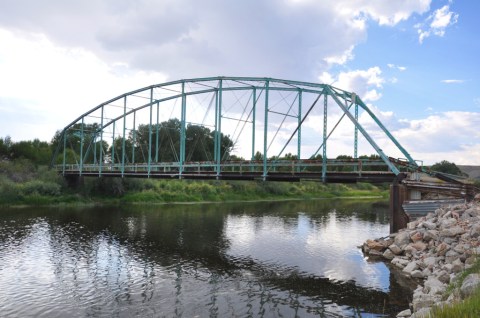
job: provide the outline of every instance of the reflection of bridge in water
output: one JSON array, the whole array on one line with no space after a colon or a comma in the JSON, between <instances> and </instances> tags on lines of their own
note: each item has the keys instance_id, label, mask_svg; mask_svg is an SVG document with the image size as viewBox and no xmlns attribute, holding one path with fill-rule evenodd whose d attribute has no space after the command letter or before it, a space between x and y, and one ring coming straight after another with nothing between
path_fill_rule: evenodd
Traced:
<instances>
[{"instance_id":1,"label":"reflection of bridge in water","mask_svg":"<svg viewBox=\"0 0 480 318\"><path fill-rule=\"evenodd\" d=\"M188 179L289 181L312 180L328 183L377 182L402 182L408 179L419 180L415 173L424 171L381 122L375 114L356 94L323 84L266 78L224 77L214 77L174 81L150 86L120 95L93 108L66 126L56 137L57 148L51 162L66 178L75 179L81 177L126 177ZM410 184L411 188L401 191L415 193L392 195L399 211L391 213L403 214L400 204L407 198L421 199L418 184ZM332 160L332 154L345 151L345 144L350 144L352 155L345 155ZM456 196L465 197L466 193L462 185L456 185L452 191ZM375 154L370 156L359 156L359 151ZM439 186L426 186L431 190Z\"/></svg>"}]
</instances>

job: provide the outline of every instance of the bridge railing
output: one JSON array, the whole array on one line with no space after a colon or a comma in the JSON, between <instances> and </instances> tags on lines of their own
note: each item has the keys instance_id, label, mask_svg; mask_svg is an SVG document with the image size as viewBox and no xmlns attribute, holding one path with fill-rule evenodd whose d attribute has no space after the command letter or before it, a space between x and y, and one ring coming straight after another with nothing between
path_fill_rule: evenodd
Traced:
<instances>
[{"instance_id":1,"label":"bridge railing","mask_svg":"<svg viewBox=\"0 0 480 318\"><path fill-rule=\"evenodd\" d=\"M83 174L93 175L112 174L121 176L129 173L149 175L154 174L182 175L183 174L216 174L235 173L239 174L248 173L260 174L277 173L283 173L298 174L314 172L320 172L324 169L322 160L269 160L267 163L267 171L264 171L264 161L226 161L219 165L213 161L201 162L187 162L182 165L177 162L141 163L121 165L121 163L85 164L75 164L59 165L56 167L59 172L82 175ZM362 159L342 160L330 159L326 161L326 170L337 172L355 172L360 173L363 171L389 172L388 167L382 160L366 160Z\"/></svg>"}]
</instances>

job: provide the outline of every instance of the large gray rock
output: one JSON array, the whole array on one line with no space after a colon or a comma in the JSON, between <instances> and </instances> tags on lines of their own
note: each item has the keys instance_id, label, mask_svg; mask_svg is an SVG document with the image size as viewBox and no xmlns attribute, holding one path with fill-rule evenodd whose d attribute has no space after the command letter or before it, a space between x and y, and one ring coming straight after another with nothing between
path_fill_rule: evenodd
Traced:
<instances>
[{"instance_id":1,"label":"large gray rock","mask_svg":"<svg viewBox=\"0 0 480 318\"><path fill-rule=\"evenodd\" d=\"M422 252L427 249L427 244L423 243L425 242L420 241L416 241L416 242L412 244L412 247L416 249L418 251Z\"/></svg>"},{"instance_id":2,"label":"large gray rock","mask_svg":"<svg viewBox=\"0 0 480 318\"><path fill-rule=\"evenodd\" d=\"M443 283L435 277L431 276L425 281L424 286L424 291L431 295L433 295L437 294L441 295L445 292L446 288L446 284Z\"/></svg>"},{"instance_id":3,"label":"large gray rock","mask_svg":"<svg viewBox=\"0 0 480 318\"><path fill-rule=\"evenodd\" d=\"M399 257L394 257L396 258L392 259L391 263L396 266L403 269L408 263L409 265L409 260L404 259Z\"/></svg>"},{"instance_id":4,"label":"large gray rock","mask_svg":"<svg viewBox=\"0 0 480 318\"><path fill-rule=\"evenodd\" d=\"M407 309L403 311L399 313L398 313L396 317L409 317L413 314L412 313L410 309Z\"/></svg>"},{"instance_id":5,"label":"large gray rock","mask_svg":"<svg viewBox=\"0 0 480 318\"><path fill-rule=\"evenodd\" d=\"M465 298L473 294L478 287L480 287L480 274L475 273L473 274L469 274L464 280L460 289L461 294L463 298Z\"/></svg>"},{"instance_id":6,"label":"large gray rock","mask_svg":"<svg viewBox=\"0 0 480 318\"><path fill-rule=\"evenodd\" d=\"M421 241L423 238L423 236L421 232L417 232L413 233L410 237L411 241L414 242Z\"/></svg>"},{"instance_id":7,"label":"large gray rock","mask_svg":"<svg viewBox=\"0 0 480 318\"><path fill-rule=\"evenodd\" d=\"M448 284L450 281L450 276L448 272L444 270L438 272L436 276L439 281L445 284Z\"/></svg>"},{"instance_id":8,"label":"large gray rock","mask_svg":"<svg viewBox=\"0 0 480 318\"><path fill-rule=\"evenodd\" d=\"M408 273L406 274L412 275L412 272L418 269L419 267L417 262L415 261L413 261L409 263L403 268L403 272Z\"/></svg>"},{"instance_id":9,"label":"large gray rock","mask_svg":"<svg viewBox=\"0 0 480 318\"><path fill-rule=\"evenodd\" d=\"M470 233L469 233L472 238L476 238L480 237L480 224L476 224L472 226L470 230Z\"/></svg>"},{"instance_id":10,"label":"large gray rock","mask_svg":"<svg viewBox=\"0 0 480 318\"><path fill-rule=\"evenodd\" d=\"M450 248L446 243L442 242L437 246L436 251L437 255L442 256L444 256L446 253Z\"/></svg>"},{"instance_id":11,"label":"large gray rock","mask_svg":"<svg viewBox=\"0 0 480 318\"><path fill-rule=\"evenodd\" d=\"M389 247L390 251L396 255L398 255L402 253L402 249L398 246L395 244L391 244Z\"/></svg>"},{"instance_id":12,"label":"large gray rock","mask_svg":"<svg viewBox=\"0 0 480 318\"><path fill-rule=\"evenodd\" d=\"M458 257L456 260L452 262L452 272L454 273L458 273L464 270L464 266L465 267L461 260Z\"/></svg>"},{"instance_id":13,"label":"large gray rock","mask_svg":"<svg viewBox=\"0 0 480 318\"><path fill-rule=\"evenodd\" d=\"M457 220L453 218L444 218L446 219L442 219L440 223L440 228L443 229L447 229L453 227L457 222Z\"/></svg>"},{"instance_id":14,"label":"large gray rock","mask_svg":"<svg viewBox=\"0 0 480 318\"><path fill-rule=\"evenodd\" d=\"M430 313L431 309L430 307L425 307L427 308L422 308L416 312L410 317L412 318L430 318L432 317Z\"/></svg>"},{"instance_id":15,"label":"large gray rock","mask_svg":"<svg viewBox=\"0 0 480 318\"><path fill-rule=\"evenodd\" d=\"M437 225L437 224L431 221L425 221L427 222L423 222L422 225L425 228L429 230L433 230L436 229Z\"/></svg>"},{"instance_id":16,"label":"large gray rock","mask_svg":"<svg viewBox=\"0 0 480 318\"><path fill-rule=\"evenodd\" d=\"M408 232L406 231L404 231L399 233L395 236L394 243L401 248L408 244L410 241L410 237Z\"/></svg>"},{"instance_id":17,"label":"large gray rock","mask_svg":"<svg viewBox=\"0 0 480 318\"><path fill-rule=\"evenodd\" d=\"M415 296L412 302L414 312L416 312L423 308L428 308L432 307L435 302L436 298L432 295L427 294L423 294L416 297Z\"/></svg>"},{"instance_id":18,"label":"large gray rock","mask_svg":"<svg viewBox=\"0 0 480 318\"><path fill-rule=\"evenodd\" d=\"M454 236L463 234L466 232L462 227L458 226L452 226L454 227L446 228L445 228L440 231L440 235L446 237L454 237Z\"/></svg>"},{"instance_id":19,"label":"large gray rock","mask_svg":"<svg viewBox=\"0 0 480 318\"><path fill-rule=\"evenodd\" d=\"M418 270L413 270L411 273L411 277L416 278L423 278L425 277L422 271L417 269Z\"/></svg>"},{"instance_id":20,"label":"large gray rock","mask_svg":"<svg viewBox=\"0 0 480 318\"><path fill-rule=\"evenodd\" d=\"M388 247L388 250L387 248L383 254L383 257L387 259L392 260L395 256L395 255Z\"/></svg>"},{"instance_id":21,"label":"large gray rock","mask_svg":"<svg viewBox=\"0 0 480 318\"><path fill-rule=\"evenodd\" d=\"M467 216L473 217L480 216L480 209L477 207L472 207L468 209L467 208L464 212L464 215L469 215Z\"/></svg>"},{"instance_id":22,"label":"large gray rock","mask_svg":"<svg viewBox=\"0 0 480 318\"><path fill-rule=\"evenodd\" d=\"M445 257L445 262L449 264L453 263L455 260L459 258L459 254L453 250L450 250L446 252Z\"/></svg>"},{"instance_id":23,"label":"large gray rock","mask_svg":"<svg viewBox=\"0 0 480 318\"><path fill-rule=\"evenodd\" d=\"M431 240L436 240L438 239L438 235L439 231L432 229L433 230L428 230L425 232L423 237L424 241L429 242Z\"/></svg>"},{"instance_id":24,"label":"large gray rock","mask_svg":"<svg viewBox=\"0 0 480 318\"><path fill-rule=\"evenodd\" d=\"M434 256L430 256L432 257L428 257L423 260L424 264L429 268L433 268L433 267L437 262L437 258Z\"/></svg>"},{"instance_id":25,"label":"large gray rock","mask_svg":"<svg viewBox=\"0 0 480 318\"><path fill-rule=\"evenodd\" d=\"M467 248L469 247L464 244L459 244L457 245L452 249L459 254L463 254L466 250L466 246Z\"/></svg>"}]
</instances>

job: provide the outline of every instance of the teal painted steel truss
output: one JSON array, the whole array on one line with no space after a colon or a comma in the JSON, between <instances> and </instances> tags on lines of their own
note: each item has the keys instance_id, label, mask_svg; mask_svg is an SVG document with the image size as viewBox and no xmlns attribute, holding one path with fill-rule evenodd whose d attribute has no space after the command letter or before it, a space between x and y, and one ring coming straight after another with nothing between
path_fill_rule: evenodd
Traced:
<instances>
[{"instance_id":1,"label":"teal painted steel truss","mask_svg":"<svg viewBox=\"0 0 480 318\"><path fill-rule=\"evenodd\" d=\"M142 176L149 177L161 171L172 174L179 178L192 171L203 172L219 177L226 171L252 171L265 180L270 173L279 170L300 172L321 171L321 179L325 181L330 167L338 166L338 160L332 160L340 154L348 155L346 162L350 162L355 172L362 166L368 166L367 159L359 157L358 153L374 154L376 164L384 165L384 170L397 175L406 167L412 170L420 169L416 162L361 99L357 94L323 84L269 78L227 77L212 77L173 81L141 88L113 98L93 108L67 125L60 134L51 164L64 174L68 171L77 171L79 175L87 173L100 176L113 172L123 177L134 172L142 171ZM382 148L386 144L394 154L386 153ZM402 169L396 162L392 157L401 158ZM351 144L350 153L345 153L345 144Z\"/></svg>"}]
</instances>

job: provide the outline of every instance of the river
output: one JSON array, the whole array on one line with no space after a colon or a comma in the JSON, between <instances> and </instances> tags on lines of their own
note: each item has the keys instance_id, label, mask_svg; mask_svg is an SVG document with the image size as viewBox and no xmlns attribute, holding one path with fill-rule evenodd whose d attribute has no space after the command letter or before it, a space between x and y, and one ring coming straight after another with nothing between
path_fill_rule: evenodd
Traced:
<instances>
[{"instance_id":1,"label":"river","mask_svg":"<svg viewBox=\"0 0 480 318\"><path fill-rule=\"evenodd\" d=\"M366 260L358 247L367 239L389 235L387 202L343 200L298 201L160 205L150 206L68 208L0 208L0 316L5 317L317 317L389 317L408 307L408 300L411 296L411 286L398 284L394 274L384 263Z\"/></svg>"}]
</instances>

